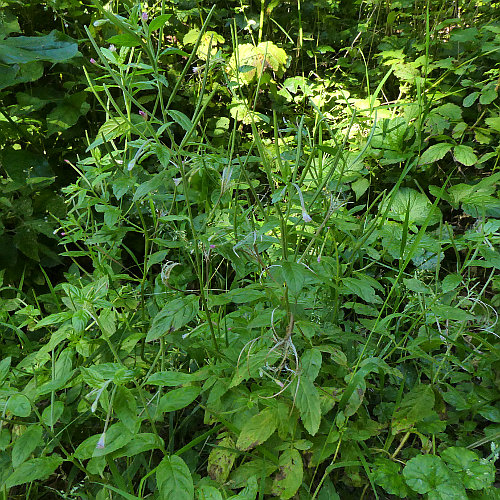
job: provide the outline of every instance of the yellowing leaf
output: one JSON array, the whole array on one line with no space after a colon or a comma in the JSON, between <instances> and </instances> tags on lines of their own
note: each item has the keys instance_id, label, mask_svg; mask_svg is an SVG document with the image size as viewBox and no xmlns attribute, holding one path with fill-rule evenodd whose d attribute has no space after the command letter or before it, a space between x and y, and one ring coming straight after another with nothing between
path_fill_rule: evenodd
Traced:
<instances>
[{"instance_id":1,"label":"yellowing leaf","mask_svg":"<svg viewBox=\"0 0 500 500\"><path fill-rule=\"evenodd\" d=\"M289 450L285 450L279 458L279 469L274 479L272 489L272 493L284 500L290 499L296 493L302 482L303 474L303 466L302 459L298 451L294 449Z\"/></svg>"},{"instance_id":2,"label":"yellowing leaf","mask_svg":"<svg viewBox=\"0 0 500 500\"><path fill-rule=\"evenodd\" d=\"M271 408L267 408L251 418L242 428L236 444L237 448L241 450L247 451L263 443L273 434L277 427L277 421L275 411Z\"/></svg>"}]
</instances>

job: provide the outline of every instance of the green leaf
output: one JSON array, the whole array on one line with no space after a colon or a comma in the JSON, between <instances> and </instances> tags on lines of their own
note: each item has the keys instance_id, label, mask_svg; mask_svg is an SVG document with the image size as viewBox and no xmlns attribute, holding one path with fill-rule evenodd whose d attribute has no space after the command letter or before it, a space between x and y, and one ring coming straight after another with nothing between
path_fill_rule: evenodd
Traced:
<instances>
[{"instance_id":1,"label":"green leaf","mask_svg":"<svg viewBox=\"0 0 500 500\"><path fill-rule=\"evenodd\" d=\"M221 484L225 483L233 466L235 460L239 454L231 449L235 450L235 444L233 440L230 436L226 436L213 448L209 455L208 461L207 472L211 478Z\"/></svg>"},{"instance_id":2,"label":"green leaf","mask_svg":"<svg viewBox=\"0 0 500 500\"><path fill-rule=\"evenodd\" d=\"M128 32L120 34L110 37L107 41L108 43L124 47L135 47L141 45L141 38L137 35Z\"/></svg>"},{"instance_id":3,"label":"green leaf","mask_svg":"<svg viewBox=\"0 0 500 500\"><path fill-rule=\"evenodd\" d=\"M321 351L317 349L313 348L305 351L300 360L301 364L301 375L306 376L312 383L316 378L321 368L322 362L322 358Z\"/></svg>"},{"instance_id":4,"label":"green leaf","mask_svg":"<svg viewBox=\"0 0 500 500\"><path fill-rule=\"evenodd\" d=\"M265 459L253 459L243 463L232 472L229 479L231 485L235 488L242 488L248 484L250 478L254 476L261 477L268 477L277 469L277 465Z\"/></svg>"},{"instance_id":5,"label":"green leaf","mask_svg":"<svg viewBox=\"0 0 500 500\"><path fill-rule=\"evenodd\" d=\"M453 148L453 153L456 160L464 165L469 166L473 165L477 163L478 159L471 147L463 145L458 145Z\"/></svg>"},{"instance_id":6,"label":"green leaf","mask_svg":"<svg viewBox=\"0 0 500 500\"><path fill-rule=\"evenodd\" d=\"M373 479L375 483L383 488L388 493L403 498L407 498L408 494L408 488L401 473L401 468L399 464L388 459L382 458L378 458L373 465Z\"/></svg>"},{"instance_id":7,"label":"green leaf","mask_svg":"<svg viewBox=\"0 0 500 500\"><path fill-rule=\"evenodd\" d=\"M201 391L201 388L197 386L188 386L177 389L171 390L160 399L158 406L159 412L172 412L184 408L193 402L199 395Z\"/></svg>"},{"instance_id":8,"label":"green leaf","mask_svg":"<svg viewBox=\"0 0 500 500\"><path fill-rule=\"evenodd\" d=\"M170 160L171 156L170 151L167 147L162 144L154 144L153 149L155 153L163 168L168 168L170 164Z\"/></svg>"},{"instance_id":9,"label":"green leaf","mask_svg":"<svg viewBox=\"0 0 500 500\"><path fill-rule=\"evenodd\" d=\"M34 481L39 481L48 477L60 466L63 461L63 459L57 455L53 455L48 457L36 458L27 461L20 465L8 478L5 485L7 489Z\"/></svg>"},{"instance_id":10,"label":"green leaf","mask_svg":"<svg viewBox=\"0 0 500 500\"><path fill-rule=\"evenodd\" d=\"M431 292L430 288L421 281L417 279L413 278L412 279L408 279L404 278L403 281L404 285L411 291L418 293L422 293L427 294L431 293Z\"/></svg>"},{"instance_id":11,"label":"green leaf","mask_svg":"<svg viewBox=\"0 0 500 500\"><path fill-rule=\"evenodd\" d=\"M16 416L21 417L28 417L31 412L31 406L30 402L26 396L18 393L13 395L8 399L6 407L6 411L11 413Z\"/></svg>"},{"instance_id":12,"label":"green leaf","mask_svg":"<svg viewBox=\"0 0 500 500\"><path fill-rule=\"evenodd\" d=\"M4 38L13 33L20 33L20 27L16 16L4 8L1 13L0 24L0 39Z\"/></svg>"},{"instance_id":13,"label":"green leaf","mask_svg":"<svg viewBox=\"0 0 500 500\"><path fill-rule=\"evenodd\" d=\"M9 372L12 358L10 357L12 356L7 356L9 357L6 357L0 361L0 384L2 384L6 378Z\"/></svg>"},{"instance_id":14,"label":"green leaf","mask_svg":"<svg viewBox=\"0 0 500 500\"><path fill-rule=\"evenodd\" d=\"M500 132L500 116L496 116L494 117L486 118L485 121L485 123L495 131L498 132Z\"/></svg>"},{"instance_id":15,"label":"green leaf","mask_svg":"<svg viewBox=\"0 0 500 500\"><path fill-rule=\"evenodd\" d=\"M130 390L123 386L118 386L113 401L113 409L120 422L124 424L130 432L134 433L138 422L137 405L134 396Z\"/></svg>"},{"instance_id":16,"label":"green leaf","mask_svg":"<svg viewBox=\"0 0 500 500\"><path fill-rule=\"evenodd\" d=\"M164 14L154 18L150 23L148 27L148 30L150 34L157 30L166 24L170 18L171 18L172 14Z\"/></svg>"},{"instance_id":17,"label":"green leaf","mask_svg":"<svg viewBox=\"0 0 500 500\"><path fill-rule=\"evenodd\" d=\"M479 95L479 92L472 92L472 93L465 97L462 104L463 104L464 107L468 107L472 106L477 99Z\"/></svg>"},{"instance_id":18,"label":"green leaf","mask_svg":"<svg viewBox=\"0 0 500 500\"><path fill-rule=\"evenodd\" d=\"M206 485L201 485L196 491L196 496L198 500L223 500L222 494L214 486Z\"/></svg>"},{"instance_id":19,"label":"green leaf","mask_svg":"<svg viewBox=\"0 0 500 500\"><path fill-rule=\"evenodd\" d=\"M444 463L441 458L433 455L420 455L408 461L403 471L403 475L408 486L419 494L428 494L428 500L467 500L467 496L461 483L456 480L456 478Z\"/></svg>"},{"instance_id":20,"label":"green leaf","mask_svg":"<svg viewBox=\"0 0 500 500\"><path fill-rule=\"evenodd\" d=\"M497 97L497 92L494 86L489 88L485 89L481 92L480 100L480 104L485 105L491 104Z\"/></svg>"},{"instance_id":21,"label":"green leaf","mask_svg":"<svg viewBox=\"0 0 500 500\"><path fill-rule=\"evenodd\" d=\"M43 410L42 416L42 420L47 426L51 426L55 425L61 416L64 410L64 403L61 401L56 401L51 405L50 405Z\"/></svg>"},{"instance_id":22,"label":"green leaf","mask_svg":"<svg viewBox=\"0 0 500 500\"><path fill-rule=\"evenodd\" d=\"M100 128L93 143L87 148L87 152L88 151L104 143L112 140L118 137L126 135L130 130L130 122L125 118L119 116L112 118L108 119Z\"/></svg>"},{"instance_id":23,"label":"green leaf","mask_svg":"<svg viewBox=\"0 0 500 500\"><path fill-rule=\"evenodd\" d=\"M193 480L187 464L179 457L174 455L163 458L158 467L156 472L157 484L159 492L159 500L193 500L194 496L194 489Z\"/></svg>"},{"instance_id":24,"label":"green leaf","mask_svg":"<svg viewBox=\"0 0 500 500\"><path fill-rule=\"evenodd\" d=\"M60 32L54 30L47 35L36 37L29 37L23 36L13 37L0 41L0 62L7 64L22 64L34 62L45 61L56 63L66 61L74 57L79 54L77 42Z\"/></svg>"},{"instance_id":25,"label":"green leaf","mask_svg":"<svg viewBox=\"0 0 500 500\"><path fill-rule=\"evenodd\" d=\"M111 455L112 459L115 460L122 457L132 457L153 449L160 449L164 447L164 442L160 437L153 433L138 433L124 446L115 451Z\"/></svg>"},{"instance_id":26,"label":"green leaf","mask_svg":"<svg viewBox=\"0 0 500 500\"><path fill-rule=\"evenodd\" d=\"M268 439L273 434L276 429L278 424L275 410L272 408L267 408L251 418L242 428L236 444L237 448L244 451L247 451L260 445Z\"/></svg>"},{"instance_id":27,"label":"green leaf","mask_svg":"<svg viewBox=\"0 0 500 500\"><path fill-rule=\"evenodd\" d=\"M453 145L446 143L439 143L429 147L422 155L419 162L419 165L424 165L428 164L433 163L443 158L451 149Z\"/></svg>"},{"instance_id":28,"label":"green leaf","mask_svg":"<svg viewBox=\"0 0 500 500\"><path fill-rule=\"evenodd\" d=\"M357 278L343 278L342 281L344 287L343 294L353 294L359 297L365 301L370 304L382 303L381 298L377 296L373 287L367 281Z\"/></svg>"},{"instance_id":29,"label":"green leaf","mask_svg":"<svg viewBox=\"0 0 500 500\"><path fill-rule=\"evenodd\" d=\"M129 432L126 426L123 423L119 422L112 425L107 429L103 437L102 433L91 436L83 441L77 448L74 453L74 457L78 459L83 460L93 457L99 457L111 453L124 446L131 441L133 434Z\"/></svg>"},{"instance_id":30,"label":"green leaf","mask_svg":"<svg viewBox=\"0 0 500 500\"><path fill-rule=\"evenodd\" d=\"M67 97L52 110L47 116L47 122L48 136L49 136L57 132L63 131L75 125L80 117L85 115L89 111L90 106L86 101L86 92L80 92Z\"/></svg>"},{"instance_id":31,"label":"green leaf","mask_svg":"<svg viewBox=\"0 0 500 500\"><path fill-rule=\"evenodd\" d=\"M285 450L279 458L279 471L274 479L272 487L272 493L284 500L290 499L297 491L302 483L303 473L303 466L302 459L298 451L294 449L289 450Z\"/></svg>"},{"instance_id":32,"label":"green leaf","mask_svg":"<svg viewBox=\"0 0 500 500\"><path fill-rule=\"evenodd\" d=\"M12 466L16 469L28 458L38 445L42 444L42 438L43 428L39 425L31 425L22 435L15 440L12 452Z\"/></svg>"},{"instance_id":33,"label":"green leaf","mask_svg":"<svg viewBox=\"0 0 500 500\"><path fill-rule=\"evenodd\" d=\"M307 431L313 436L318 432L321 419L320 397L318 392L312 381L306 376L301 376L298 385L295 402L300 413L301 419Z\"/></svg>"},{"instance_id":34,"label":"green leaf","mask_svg":"<svg viewBox=\"0 0 500 500\"><path fill-rule=\"evenodd\" d=\"M440 212L438 208L433 206L426 196L411 188L401 188L395 195L388 212L388 217L403 222L408 218L408 223L411 225L415 224L420 225L424 224L430 214L429 224L433 224L439 222L440 218ZM381 210L385 210L390 200L386 200L382 205Z\"/></svg>"},{"instance_id":35,"label":"green leaf","mask_svg":"<svg viewBox=\"0 0 500 500\"><path fill-rule=\"evenodd\" d=\"M481 459L472 451L464 447L450 447L441 452L441 457L446 461L449 468L453 471L459 474L464 485L467 489L478 490L489 487L494 483L496 470L493 463L485 459Z\"/></svg>"},{"instance_id":36,"label":"green leaf","mask_svg":"<svg viewBox=\"0 0 500 500\"><path fill-rule=\"evenodd\" d=\"M205 370L200 370L193 373L186 373L174 371L166 371L156 372L147 379L147 384L171 387L182 385L197 381L205 380L209 376L209 372Z\"/></svg>"},{"instance_id":37,"label":"green leaf","mask_svg":"<svg viewBox=\"0 0 500 500\"><path fill-rule=\"evenodd\" d=\"M256 476L253 476L248 479L248 482L246 486L239 494L228 497L228 500L255 500L258 492L258 485Z\"/></svg>"},{"instance_id":38,"label":"green leaf","mask_svg":"<svg viewBox=\"0 0 500 500\"><path fill-rule=\"evenodd\" d=\"M155 317L146 338L146 341L152 341L157 339L164 335L177 330L182 327L194 318L198 314L199 308L199 298L195 295L188 295L188 296L177 298L167 304Z\"/></svg>"},{"instance_id":39,"label":"green leaf","mask_svg":"<svg viewBox=\"0 0 500 500\"><path fill-rule=\"evenodd\" d=\"M422 384L416 386L407 394L403 398L399 406L395 412L392 421L392 433L395 434L399 432L407 431L413 427L418 422L423 420L434 407L435 397L431 385Z\"/></svg>"},{"instance_id":40,"label":"green leaf","mask_svg":"<svg viewBox=\"0 0 500 500\"><path fill-rule=\"evenodd\" d=\"M456 289L462 282L462 276L458 274L451 274L446 276L443 280L441 284L443 293L447 293L451 291Z\"/></svg>"},{"instance_id":41,"label":"green leaf","mask_svg":"<svg viewBox=\"0 0 500 500\"><path fill-rule=\"evenodd\" d=\"M179 111L175 110L168 110L167 113L171 116L173 120L177 123L187 132L188 132L193 128L193 124L189 118L183 113Z\"/></svg>"}]
</instances>

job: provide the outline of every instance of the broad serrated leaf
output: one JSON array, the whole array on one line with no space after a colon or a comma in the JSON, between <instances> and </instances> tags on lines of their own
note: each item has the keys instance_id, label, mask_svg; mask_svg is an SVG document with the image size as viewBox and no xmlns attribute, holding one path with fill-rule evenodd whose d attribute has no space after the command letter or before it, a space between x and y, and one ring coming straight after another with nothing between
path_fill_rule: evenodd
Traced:
<instances>
[{"instance_id":1,"label":"broad serrated leaf","mask_svg":"<svg viewBox=\"0 0 500 500\"><path fill-rule=\"evenodd\" d=\"M34 481L45 479L51 475L59 466L64 460L56 454L48 457L36 458L27 461L20 465L6 480L5 485L7 489Z\"/></svg>"},{"instance_id":2,"label":"broad serrated leaf","mask_svg":"<svg viewBox=\"0 0 500 500\"><path fill-rule=\"evenodd\" d=\"M478 159L471 147L464 145L458 145L454 147L453 152L455 159L460 163L467 166L471 166L477 163Z\"/></svg>"},{"instance_id":3,"label":"broad serrated leaf","mask_svg":"<svg viewBox=\"0 0 500 500\"><path fill-rule=\"evenodd\" d=\"M108 119L100 128L93 143L87 148L87 152L88 151L104 143L112 140L118 137L125 135L130 129L130 122L125 118L119 116Z\"/></svg>"},{"instance_id":4,"label":"broad serrated leaf","mask_svg":"<svg viewBox=\"0 0 500 500\"><path fill-rule=\"evenodd\" d=\"M188 296L177 298L167 304L155 317L152 325L146 337L146 341L152 341L157 339L166 334L179 329L193 319L197 314L199 310L199 298L195 295L188 295Z\"/></svg>"},{"instance_id":5,"label":"broad serrated leaf","mask_svg":"<svg viewBox=\"0 0 500 500\"><path fill-rule=\"evenodd\" d=\"M441 455L451 470L459 474L466 489L479 490L490 487L493 483L495 479L495 467L493 463L485 459L479 458L476 453L464 447L451 447L444 450Z\"/></svg>"},{"instance_id":6,"label":"broad serrated leaf","mask_svg":"<svg viewBox=\"0 0 500 500\"><path fill-rule=\"evenodd\" d=\"M187 464L179 457L174 455L163 458L158 467L156 472L157 484L159 492L159 500L193 500L194 496L194 489L193 480Z\"/></svg>"},{"instance_id":7,"label":"broad serrated leaf","mask_svg":"<svg viewBox=\"0 0 500 500\"><path fill-rule=\"evenodd\" d=\"M424 224L427 219L431 225L440 221L440 212L438 208L433 206L427 197L423 194L411 188L401 188L394 196L388 211L388 217L403 222L408 219L410 225L415 224L420 225ZM385 210L390 200L386 200L381 206L381 210Z\"/></svg>"},{"instance_id":8,"label":"broad serrated leaf","mask_svg":"<svg viewBox=\"0 0 500 500\"><path fill-rule=\"evenodd\" d=\"M322 362L322 358L321 351L315 348L305 351L300 360L301 364L301 374L307 377L310 381L314 382L321 368Z\"/></svg>"},{"instance_id":9,"label":"broad serrated leaf","mask_svg":"<svg viewBox=\"0 0 500 500\"><path fill-rule=\"evenodd\" d=\"M242 428L236 444L237 448L244 451L247 451L263 443L273 434L277 427L277 418L276 413L273 408L267 408L251 418Z\"/></svg>"},{"instance_id":10,"label":"broad serrated leaf","mask_svg":"<svg viewBox=\"0 0 500 500\"><path fill-rule=\"evenodd\" d=\"M403 471L403 475L408 486L419 494L428 494L427 499L432 500L468 500L463 486L456 478L444 463L441 458L433 455L420 455L408 461Z\"/></svg>"},{"instance_id":11,"label":"broad serrated leaf","mask_svg":"<svg viewBox=\"0 0 500 500\"><path fill-rule=\"evenodd\" d=\"M301 419L305 428L313 437L318 431L321 419L321 410L319 393L311 380L307 376L302 376L298 384L295 401L296 405L299 410Z\"/></svg>"},{"instance_id":12,"label":"broad serrated leaf","mask_svg":"<svg viewBox=\"0 0 500 500\"><path fill-rule=\"evenodd\" d=\"M274 479L272 489L273 494L280 497L280 499L287 500L294 496L302 483L303 473L303 466L302 459L299 452L295 449L285 450L279 458L279 469Z\"/></svg>"},{"instance_id":13,"label":"broad serrated leaf","mask_svg":"<svg viewBox=\"0 0 500 500\"><path fill-rule=\"evenodd\" d=\"M403 398L395 412L392 421L392 430L393 434L400 432L407 431L413 427L418 422L422 421L434 407L435 398L433 390L430 385L421 384L416 386L407 394Z\"/></svg>"},{"instance_id":14,"label":"broad serrated leaf","mask_svg":"<svg viewBox=\"0 0 500 500\"><path fill-rule=\"evenodd\" d=\"M443 158L451 149L453 145L446 143L439 143L429 147L421 156L419 163L419 165L424 165L428 164L433 163Z\"/></svg>"},{"instance_id":15,"label":"broad serrated leaf","mask_svg":"<svg viewBox=\"0 0 500 500\"><path fill-rule=\"evenodd\" d=\"M161 412L172 412L184 408L193 402L199 395L201 391L201 388L197 386L187 386L177 389L171 390L160 399L158 406L158 410Z\"/></svg>"},{"instance_id":16,"label":"broad serrated leaf","mask_svg":"<svg viewBox=\"0 0 500 500\"><path fill-rule=\"evenodd\" d=\"M382 458L378 458L373 465L373 479L375 483L383 488L388 493L405 499L408 495L408 488L401 473L401 468L399 464L388 459Z\"/></svg>"},{"instance_id":17,"label":"broad serrated leaf","mask_svg":"<svg viewBox=\"0 0 500 500\"><path fill-rule=\"evenodd\" d=\"M175 110L168 110L168 112L167 112L175 122L179 124L186 132L188 132L193 128L193 124L189 118L183 113L179 111Z\"/></svg>"}]
</instances>

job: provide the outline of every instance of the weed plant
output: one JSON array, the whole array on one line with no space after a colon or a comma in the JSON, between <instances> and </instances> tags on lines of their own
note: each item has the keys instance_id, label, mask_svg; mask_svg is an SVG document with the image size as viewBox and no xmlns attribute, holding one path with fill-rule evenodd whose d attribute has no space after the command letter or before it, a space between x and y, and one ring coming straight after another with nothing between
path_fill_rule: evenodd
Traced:
<instances>
[{"instance_id":1,"label":"weed plant","mask_svg":"<svg viewBox=\"0 0 500 500\"><path fill-rule=\"evenodd\" d=\"M495 462L499 454L499 336L498 317L500 206L494 141L473 143L472 136L497 134L499 110L483 113L472 126L465 115L478 99L497 99L498 64L482 87L473 79L438 90L432 71L443 68L459 78L458 69L446 69L443 53L452 49L433 40L434 33L454 24L432 27L429 5L420 12L426 24L421 54L384 46L380 55L384 71L375 76L366 62L363 73L365 94L353 97L339 87L325 98L318 82L300 76L282 83L291 62L286 50L265 39L261 15L256 43L240 43L237 23L231 25L232 52L228 58L220 48L225 38L210 28L216 8L203 12L201 26L190 34L182 48L162 42L173 18L165 3L146 11L138 4L119 17L95 0L101 17L116 32L104 46L90 29L86 32L95 52L87 83L107 118L78 161L67 161L78 179L63 189L68 215L55 217L62 256L71 261L63 280L56 283L44 272L48 293L27 295L22 287L3 286L2 324L0 474L3 498L160 499L358 499L362 498L497 499ZM490 44L480 53L458 63L460 69L497 59L499 25L487 23L475 29L474 44L482 37ZM283 118L278 110L279 98L293 100L296 116ZM182 70L173 82L165 68L165 58L183 62ZM227 99L230 107L211 129L217 99ZM302 25L304 2L294 2L301 33L298 50L307 42ZM466 44L472 35L468 27L450 35ZM399 97L386 98L399 81ZM260 99L275 106L265 113ZM482 174L469 177L472 165ZM454 103L464 93L466 102ZM380 16L383 5L371 13Z\"/></svg>"}]
</instances>

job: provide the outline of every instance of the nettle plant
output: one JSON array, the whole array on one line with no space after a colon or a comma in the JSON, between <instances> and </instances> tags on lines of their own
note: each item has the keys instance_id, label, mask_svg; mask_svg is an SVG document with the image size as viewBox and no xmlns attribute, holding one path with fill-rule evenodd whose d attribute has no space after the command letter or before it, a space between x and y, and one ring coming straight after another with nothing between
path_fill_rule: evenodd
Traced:
<instances>
[{"instance_id":1,"label":"nettle plant","mask_svg":"<svg viewBox=\"0 0 500 500\"><path fill-rule=\"evenodd\" d=\"M24 492L57 494L62 498L252 499L269 497L288 498L494 498L495 461L498 457L498 327L490 293L499 265L495 248L500 242L496 173L474 185L449 181L430 190L434 202L412 182L424 160L415 155L400 160L402 167L392 187L381 191L369 169L375 150L389 143L402 144L397 117L379 123L377 115L395 112L405 121L404 110L376 103L382 86L338 120L326 117L313 101L314 127L307 127L303 118L282 128L275 112L273 136L264 140L250 114L251 143L245 150L237 141L237 119L225 147L216 147L205 138L201 120L217 89L200 93L192 109L175 109L176 95L207 33L208 15L188 55L158 47L155 34L166 28L167 13L151 18L137 7L127 19L101 9L108 22L121 30L102 47L93 40L102 74L88 83L109 117L89 145L87 157L72 164L79 179L64 190L68 216L59 219L62 254L74 262L61 282L30 306L21 291L0 309L1 321L11 329L5 339L7 356L0 362L2 426L0 436L0 477L4 498ZM241 82L250 71L212 56L210 35L202 82L233 72ZM172 86L158 61L163 52L187 58L184 70ZM459 234L445 216L451 208L469 215L475 223ZM371 130L354 144L351 131ZM18 349L19 337L29 354ZM392 141L380 139L387 131Z\"/></svg>"}]
</instances>

